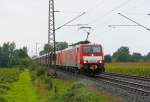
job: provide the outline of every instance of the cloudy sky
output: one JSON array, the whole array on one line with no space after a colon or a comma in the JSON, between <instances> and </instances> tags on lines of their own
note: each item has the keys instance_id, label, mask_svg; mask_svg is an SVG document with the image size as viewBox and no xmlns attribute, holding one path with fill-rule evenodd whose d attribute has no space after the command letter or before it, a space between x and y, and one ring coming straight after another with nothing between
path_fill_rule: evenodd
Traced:
<instances>
[{"instance_id":1,"label":"cloudy sky","mask_svg":"<svg viewBox=\"0 0 150 102\"><path fill-rule=\"evenodd\" d=\"M115 51L121 46L128 46L131 52L140 52L143 54L147 54L150 50L150 31L138 26L130 27L119 27L111 28L107 25L135 25L135 24L117 14L119 12L127 16L141 24L149 28L150 28L150 15L146 15L150 13L150 0L55 0L55 10L58 10L62 12L56 13L56 27L60 26L69 20L79 15L83 12L87 13L79 19L70 24L87 24L93 28L90 36L90 40L94 43L98 43L103 45L104 50L106 54L111 54ZM0 0L0 45L8 41L12 41L16 42L17 48L24 46L28 46L30 55L35 55L35 45L37 41L39 50L43 47L44 43L47 43L48 18L48 0ZM78 27L64 27L56 32L56 41L66 41L70 43L76 42L82 40L84 40L86 36L84 31L78 29Z\"/></svg>"}]
</instances>

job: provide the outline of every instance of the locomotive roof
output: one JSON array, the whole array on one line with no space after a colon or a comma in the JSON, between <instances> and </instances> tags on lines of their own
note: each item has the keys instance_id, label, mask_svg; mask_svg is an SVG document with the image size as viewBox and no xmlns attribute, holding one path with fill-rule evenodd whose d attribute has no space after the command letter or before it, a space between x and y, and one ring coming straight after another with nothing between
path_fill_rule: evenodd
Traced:
<instances>
[{"instance_id":1,"label":"locomotive roof","mask_svg":"<svg viewBox=\"0 0 150 102\"><path fill-rule=\"evenodd\" d=\"M96 45L96 46L100 45L101 47L101 44L97 44L90 43L86 44L80 44L68 47L68 48L61 50L55 52L58 53L62 51L71 50L71 49L79 47L83 45ZM45 54L38 57L39 58L46 56L48 56L48 53Z\"/></svg>"},{"instance_id":2,"label":"locomotive roof","mask_svg":"<svg viewBox=\"0 0 150 102\"><path fill-rule=\"evenodd\" d=\"M96 45L96 46L100 45L101 47L101 44L96 44L90 43L88 44L80 44L73 46L71 46L65 49L58 51L57 52L65 51L66 50L70 50L70 49L79 47L83 45Z\"/></svg>"}]
</instances>

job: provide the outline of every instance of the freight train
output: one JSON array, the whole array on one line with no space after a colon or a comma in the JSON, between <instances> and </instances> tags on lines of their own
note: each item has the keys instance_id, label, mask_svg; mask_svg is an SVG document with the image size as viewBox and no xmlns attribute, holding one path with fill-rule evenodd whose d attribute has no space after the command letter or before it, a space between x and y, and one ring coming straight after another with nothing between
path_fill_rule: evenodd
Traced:
<instances>
[{"instance_id":1,"label":"freight train","mask_svg":"<svg viewBox=\"0 0 150 102\"><path fill-rule=\"evenodd\" d=\"M89 43L87 44L83 44L79 43L81 44L76 44L69 47L70 48L63 49L65 50L56 51L56 64L57 68L59 68L64 69L68 71L72 71L87 74L92 74L94 75L99 74L105 71L104 62L104 55L102 47L100 44L93 44ZM48 65L48 63L50 63L49 57L52 57L51 54L47 54L40 56L35 60L38 60L39 63L44 65Z\"/></svg>"}]
</instances>

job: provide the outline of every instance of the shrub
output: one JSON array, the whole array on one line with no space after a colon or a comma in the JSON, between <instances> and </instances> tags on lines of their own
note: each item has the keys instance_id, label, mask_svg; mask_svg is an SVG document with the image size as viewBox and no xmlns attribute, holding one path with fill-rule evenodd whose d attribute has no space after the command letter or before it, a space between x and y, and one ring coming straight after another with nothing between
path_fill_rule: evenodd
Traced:
<instances>
[{"instance_id":1,"label":"shrub","mask_svg":"<svg viewBox=\"0 0 150 102\"><path fill-rule=\"evenodd\" d=\"M75 83L74 85L73 83L72 89L79 89L85 87L82 83Z\"/></svg>"},{"instance_id":2,"label":"shrub","mask_svg":"<svg viewBox=\"0 0 150 102\"><path fill-rule=\"evenodd\" d=\"M45 75L45 71L41 69L37 70L37 71L36 75L39 76Z\"/></svg>"},{"instance_id":3,"label":"shrub","mask_svg":"<svg viewBox=\"0 0 150 102\"><path fill-rule=\"evenodd\" d=\"M7 93L8 90L10 90L9 86L2 84L4 85L0 84L0 94L4 94Z\"/></svg>"},{"instance_id":4,"label":"shrub","mask_svg":"<svg viewBox=\"0 0 150 102\"><path fill-rule=\"evenodd\" d=\"M17 69L0 69L0 83L11 83L17 81L19 79L19 75L20 71Z\"/></svg>"},{"instance_id":5,"label":"shrub","mask_svg":"<svg viewBox=\"0 0 150 102\"><path fill-rule=\"evenodd\" d=\"M62 99L63 100L65 101L63 102L99 102L100 101L99 97L98 97L93 93L88 90L83 84L79 83L75 84L74 84L70 90L65 94L64 95Z\"/></svg>"},{"instance_id":6,"label":"shrub","mask_svg":"<svg viewBox=\"0 0 150 102\"><path fill-rule=\"evenodd\" d=\"M47 77L45 78L45 82L48 86L48 89L52 89L53 85L51 78L52 77Z\"/></svg>"},{"instance_id":7,"label":"shrub","mask_svg":"<svg viewBox=\"0 0 150 102\"><path fill-rule=\"evenodd\" d=\"M7 102L4 98L0 96L0 102Z\"/></svg>"}]
</instances>

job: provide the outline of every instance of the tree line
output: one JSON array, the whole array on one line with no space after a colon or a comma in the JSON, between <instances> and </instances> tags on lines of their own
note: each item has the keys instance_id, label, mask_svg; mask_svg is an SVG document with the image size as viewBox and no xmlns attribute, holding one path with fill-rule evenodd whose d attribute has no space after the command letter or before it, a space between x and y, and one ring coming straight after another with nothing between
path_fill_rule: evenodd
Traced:
<instances>
[{"instance_id":1,"label":"tree line","mask_svg":"<svg viewBox=\"0 0 150 102\"><path fill-rule=\"evenodd\" d=\"M141 55L143 54L136 52L132 52L134 53L130 54L130 51L128 47L124 46L120 47L116 52L114 52L112 56L110 54L106 55L105 56L105 62L147 62L145 61L149 62L150 60L150 52L146 55Z\"/></svg>"},{"instance_id":2,"label":"tree line","mask_svg":"<svg viewBox=\"0 0 150 102\"><path fill-rule=\"evenodd\" d=\"M24 65L26 64L27 66L27 63L24 63L28 61L29 63L29 59L30 59L27 52L27 47L19 48L21 49L16 49L16 44L13 42L6 42L8 43L4 43L1 47L0 45L0 67L12 67L18 65Z\"/></svg>"}]
</instances>

